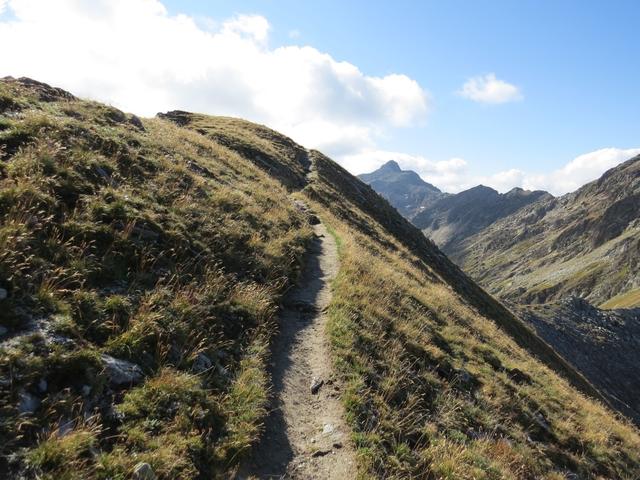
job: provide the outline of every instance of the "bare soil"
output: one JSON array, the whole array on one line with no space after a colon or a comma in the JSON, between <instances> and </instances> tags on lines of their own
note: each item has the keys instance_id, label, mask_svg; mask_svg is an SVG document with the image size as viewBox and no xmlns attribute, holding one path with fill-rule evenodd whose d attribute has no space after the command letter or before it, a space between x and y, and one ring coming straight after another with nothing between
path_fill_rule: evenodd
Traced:
<instances>
[{"instance_id":1,"label":"bare soil","mask_svg":"<svg viewBox=\"0 0 640 480\"><path fill-rule=\"evenodd\" d=\"M288 294L280 318L280 332L273 344L271 375L274 389L273 408L265 423L265 431L251 458L242 468L238 478L282 479L352 479L356 477L355 455L344 419L344 411L339 399L340 387L333 374L325 329L327 318L325 311L331 299L330 282L338 272L339 264L336 243L323 224L314 226L316 235L309 249L299 285ZM314 379L323 381L316 394L310 391Z\"/></svg>"}]
</instances>

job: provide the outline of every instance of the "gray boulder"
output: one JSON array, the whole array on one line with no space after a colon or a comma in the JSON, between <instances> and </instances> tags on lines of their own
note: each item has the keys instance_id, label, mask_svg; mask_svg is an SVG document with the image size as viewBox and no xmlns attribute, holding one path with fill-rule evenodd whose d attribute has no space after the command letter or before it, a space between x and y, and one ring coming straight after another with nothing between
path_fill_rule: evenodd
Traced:
<instances>
[{"instance_id":1,"label":"gray boulder","mask_svg":"<svg viewBox=\"0 0 640 480\"><path fill-rule=\"evenodd\" d=\"M149 463L143 462L144 463L139 463L134 467L133 476L134 480L156 480L157 477Z\"/></svg>"},{"instance_id":2,"label":"gray boulder","mask_svg":"<svg viewBox=\"0 0 640 480\"><path fill-rule=\"evenodd\" d=\"M35 396L27 392L22 391L19 395L19 400L18 409L20 414L29 414L33 413L37 410L40 405L41 401Z\"/></svg>"},{"instance_id":3,"label":"gray boulder","mask_svg":"<svg viewBox=\"0 0 640 480\"><path fill-rule=\"evenodd\" d=\"M144 377L144 374L139 366L131 362L124 360L115 358L105 354L103 354L102 359L104 363L104 370L109 378L109 381L112 386L119 386L136 384L142 381Z\"/></svg>"}]
</instances>

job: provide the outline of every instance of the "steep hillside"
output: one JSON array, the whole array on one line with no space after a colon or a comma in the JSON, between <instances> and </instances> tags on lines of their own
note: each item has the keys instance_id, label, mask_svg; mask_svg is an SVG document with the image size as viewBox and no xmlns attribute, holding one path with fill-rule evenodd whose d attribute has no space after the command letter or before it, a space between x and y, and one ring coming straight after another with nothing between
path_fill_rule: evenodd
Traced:
<instances>
[{"instance_id":1,"label":"steep hillside","mask_svg":"<svg viewBox=\"0 0 640 480\"><path fill-rule=\"evenodd\" d=\"M328 311L331 349L340 378L337 384L357 451L360 478L560 479L565 478L637 478L640 474L640 435L595 399L599 393L521 321L481 289L373 190L318 152L309 152L270 129L239 120L173 112L156 119L140 119L32 81L0 81L0 143L3 147L0 177L0 325L0 449L0 476L57 479L126 479L138 462L147 462L159 478L228 478L258 438L267 403L269 345L284 292L295 282L311 237L312 216L294 200L305 201L336 238L341 261Z\"/></svg>"},{"instance_id":2,"label":"steep hillside","mask_svg":"<svg viewBox=\"0 0 640 480\"><path fill-rule=\"evenodd\" d=\"M456 258L458 250L465 239L481 231L498 220L511 215L518 210L539 200L553 198L545 191L526 191L517 187L502 195L493 189L485 186L480 185L468 190L442 198L414 217L411 222L418 227L446 253Z\"/></svg>"},{"instance_id":3,"label":"steep hillside","mask_svg":"<svg viewBox=\"0 0 640 480\"><path fill-rule=\"evenodd\" d=\"M397 162L390 160L374 172L357 176L386 199L405 217L410 219L446 195L436 187L422 180L418 173L408 170L401 170Z\"/></svg>"},{"instance_id":4,"label":"steep hillside","mask_svg":"<svg viewBox=\"0 0 640 480\"><path fill-rule=\"evenodd\" d=\"M638 366L640 362L640 309L601 310L591 305L583 299L571 297L557 303L522 307L518 309L526 321L533 325L539 335L574 365L599 389L616 408L640 425L640 382L638 382Z\"/></svg>"},{"instance_id":5,"label":"steep hillside","mask_svg":"<svg viewBox=\"0 0 640 480\"><path fill-rule=\"evenodd\" d=\"M640 155L608 171L599 179L586 185L575 192L556 199L544 198L495 223L472 237L467 238L453 254L457 262L473 277L494 294L518 303L541 303L573 295L582 297L597 305L602 304L610 308L640 306L640 264L637 260L640 253Z\"/></svg>"},{"instance_id":6,"label":"steep hillside","mask_svg":"<svg viewBox=\"0 0 640 480\"><path fill-rule=\"evenodd\" d=\"M160 478L210 478L226 472L257 437L267 398L266 354L280 297L295 279L311 230L305 217L290 200L283 184L231 149L167 121L152 119L142 121L108 106L75 99L71 94L28 80L0 81L0 144L3 152L0 167L0 334L0 478L48 478L52 479L129 478L136 463L148 462ZM301 148L271 131L267 148L261 130L244 127L238 135L238 145L252 145L265 156L276 155L281 166L294 165ZM233 130L233 123L220 119L220 131ZM287 178L295 179L298 170L291 168Z\"/></svg>"}]
</instances>

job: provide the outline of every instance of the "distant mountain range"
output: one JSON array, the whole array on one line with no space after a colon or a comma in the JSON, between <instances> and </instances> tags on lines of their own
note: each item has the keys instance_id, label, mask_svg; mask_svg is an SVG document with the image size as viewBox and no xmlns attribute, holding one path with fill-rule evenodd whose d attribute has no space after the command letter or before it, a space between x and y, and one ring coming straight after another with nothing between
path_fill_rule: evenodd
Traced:
<instances>
[{"instance_id":1,"label":"distant mountain range","mask_svg":"<svg viewBox=\"0 0 640 480\"><path fill-rule=\"evenodd\" d=\"M483 185L455 194L447 194L424 182L438 192L425 201L410 203L415 196L410 195L420 184L414 171L401 171L395 162L389 162L373 173L360 176L401 212L417 212L406 216L460 266L492 293L504 299L523 304L551 302L572 295L584 298L595 304L610 308L640 306L640 264L637 260L640 249L640 155L608 171L599 179L584 186L575 192L556 198L544 191L526 191L516 187L503 195ZM410 185L404 179L412 179Z\"/></svg>"},{"instance_id":2,"label":"distant mountain range","mask_svg":"<svg viewBox=\"0 0 640 480\"><path fill-rule=\"evenodd\" d=\"M549 193L542 191L527 191L517 187L502 195L489 187L480 185L456 194L443 196L428 208L423 210L413 218L411 221L447 253L456 251L464 239L481 231L499 219L507 217L523 207L531 204L543 198L553 198Z\"/></svg>"}]
</instances>

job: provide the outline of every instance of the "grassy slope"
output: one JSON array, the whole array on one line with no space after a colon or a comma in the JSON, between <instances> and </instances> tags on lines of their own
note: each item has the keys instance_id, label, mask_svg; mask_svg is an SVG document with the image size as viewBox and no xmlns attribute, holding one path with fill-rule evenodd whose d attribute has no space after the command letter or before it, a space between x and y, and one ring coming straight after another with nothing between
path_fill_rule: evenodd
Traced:
<instances>
[{"instance_id":1,"label":"grassy slope","mask_svg":"<svg viewBox=\"0 0 640 480\"><path fill-rule=\"evenodd\" d=\"M0 302L0 323L16 336L0 350L0 391L2 472L9 468L4 455L19 451L10 468L27 469L24 475L42 478L129 478L133 465L140 461L150 461L160 478L207 478L225 472L256 437L266 398L265 354L279 297L295 277L305 243L311 233L304 217L293 207L284 186L234 151L165 120L144 120L144 131L131 123L130 118L110 107L63 97L44 87L0 81L0 144L6 145L0 169L0 286L10 291L9 298ZM141 365L147 380L135 388L110 388L100 356L105 353ZM26 392L43 400L34 415L18 416L17 405ZM201 352L214 362L208 370L194 376L192 366ZM29 326L35 319L47 326L46 332ZM259 144L260 139L245 131L245 140ZM46 392L38 391L41 378L47 382ZM281 149L280 159L297 153Z\"/></svg>"},{"instance_id":2,"label":"grassy slope","mask_svg":"<svg viewBox=\"0 0 640 480\"><path fill-rule=\"evenodd\" d=\"M255 437L265 398L264 360L274 307L286 283L292 279L310 229L291 206L286 191L302 188L307 155L301 147L263 127L232 119L174 114L168 118L190 128L191 132L162 120L146 120L144 133L115 110L97 104L67 100L50 103L36 102L26 90L2 83L0 106L31 102L19 115L3 115L0 143L8 143L0 191L0 201L3 281L11 284L11 297L4 301L1 322L15 330L27 319L6 312L27 312L49 319L76 343L69 351L34 338L2 352L2 374L14 378L10 385L2 383L4 454L25 444L30 476L44 472L52 478L126 478L135 462L149 460L162 478L222 475ZM562 472L573 471L586 478L636 478L640 472L640 440L635 430L583 395L525 350L524 345L587 392L591 387L505 309L471 282L372 190L315 151L313 181L298 194L310 202L339 239L342 264L330 311L335 360L349 387L343 396L358 448L362 478L565 478ZM143 384L125 391L108 392L98 364L101 351L141 363L148 377ZM34 417L17 418L15 410L21 388L33 389L43 375L49 380L49 394ZM85 419L81 412L106 391L117 405L115 412ZM189 373L197 353L203 349L222 364L200 376ZM74 419L72 431L61 437L54 432L60 418ZM87 400L81 396L82 384L91 381L92 393ZM75 199L61 185L84 188Z\"/></svg>"}]
</instances>

